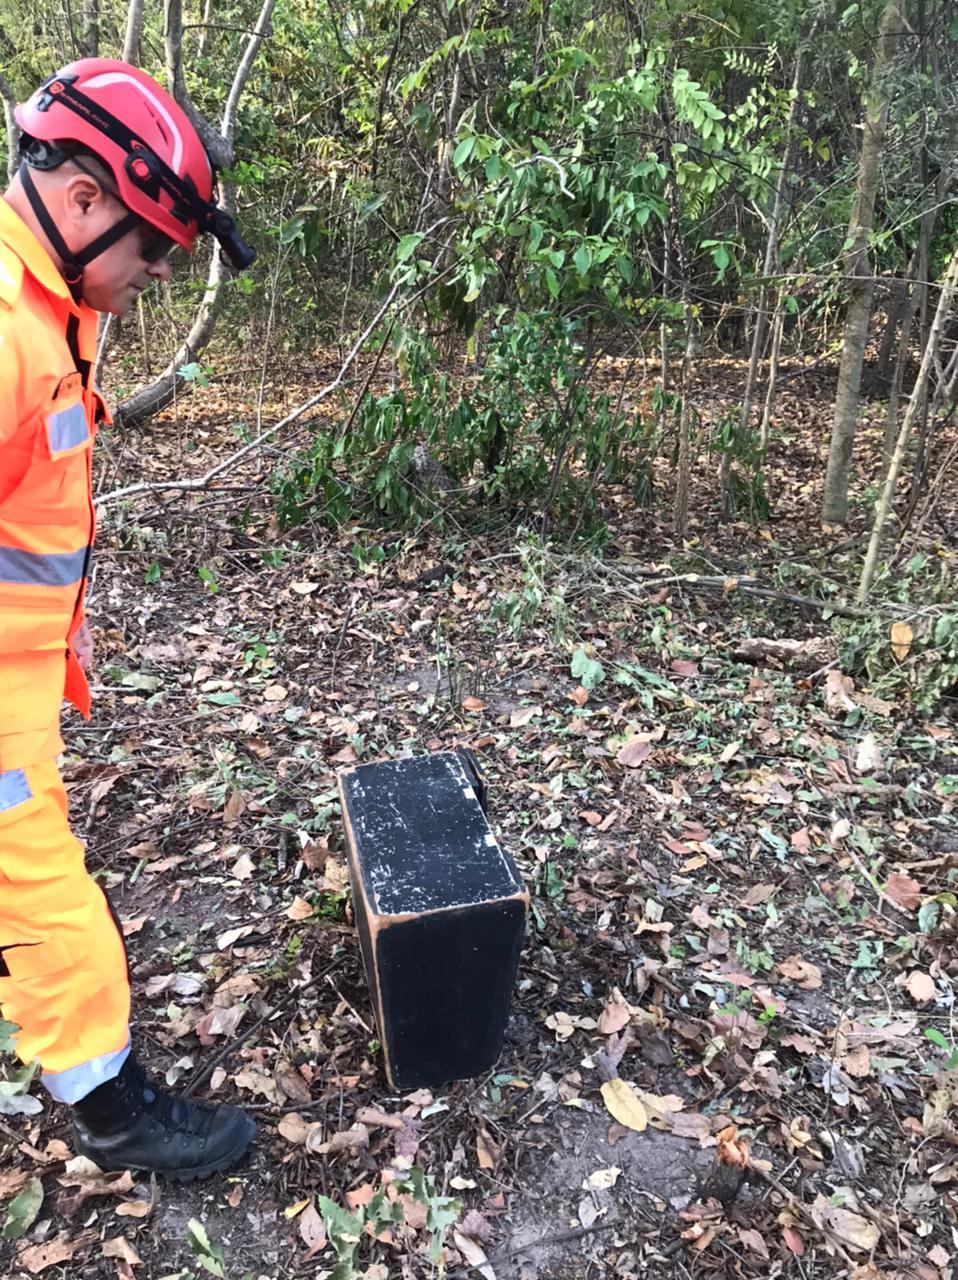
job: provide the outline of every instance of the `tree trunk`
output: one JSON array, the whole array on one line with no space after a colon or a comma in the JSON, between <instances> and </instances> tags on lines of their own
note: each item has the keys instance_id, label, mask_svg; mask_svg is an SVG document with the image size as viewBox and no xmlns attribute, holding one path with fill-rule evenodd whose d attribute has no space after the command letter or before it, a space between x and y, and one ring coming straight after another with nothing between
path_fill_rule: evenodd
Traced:
<instances>
[{"instance_id":1,"label":"tree trunk","mask_svg":"<svg viewBox=\"0 0 958 1280\"><path fill-rule=\"evenodd\" d=\"M93 58L99 56L99 0L83 0L79 45L81 56Z\"/></svg>"},{"instance_id":2,"label":"tree trunk","mask_svg":"<svg viewBox=\"0 0 958 1280\"><path fill-rule=\"evenodd\" d=\"M143 24L143 0L129 0L122 58L126 62L137 65L140 59L140 46Z\"/></svg>"},{"instance_id":3,"label":"tree trunk","mask_svg":"<svg viewBox=\"0 0 958 1280\"><path fill-rule=\"evenodd\" d=\"M444 135L440 144L439 167L437 189L441 202L448 205L452 184L454 154L459 121L462 113L460 105L462 93L462 66L465 48L478 12L478 3L474 3L465 24L458 8L454 11L459 20L462 43L457 49L454 56L451 87L445 113Z\"/></svg>"},{"instance_id":4,"label":"tree trunk","mask_svg":"<svg viewBox=\"0 0 958 1280\"><path fill-rule=\"evenodd\" d=\"M224 139L197 111L186 88L182 51L183 37L182 0L164 0L164 38L167 79L169 90L186 114L201 139L215 166L219 169L226 168L232 160L231 152ZM262 38L255 33L248 38L250 44L254 41L257 50ZM263 4L267 22L274 4ZM262 17L256 28L256 32L262 31Z\"/></svg>"},{"instance_id":5,"label":"tree trunk","mask_svg":"<svg viewBox=\"0 0 958 1280\"><path fill-rule=\"evenodd\" d=\"M770 434L770 427L775 397L777 377L784 326L785 313L782 301L784 291L780 288L773 320L772 342L769 361L767 386L760 429L760 447L763 453L768 449Z\"/></svg>"},{"instance_id":6,"label":"tree trunk","mask_svg":"<svg viewBox=\"0 0 958 1280\"><path fill-rule=\"evenodd\" d=\"M740 429L743 434L749 429L760 361L765 347L770 289L769 281L778 268L784 196L789 170L792 147L792 138L797 118L804 49L801 45L797 51L791 93L791 101L785 129L782 161L777 178L768 226L768 234L762 273L763 277L755 319L750 360L740 416ZM726 514L731 514L731 493L725 492ZM810 41L817 26L817 21L808 35ZM767 429L767 423L763 415L763 429Z\"/></svg>"},{"instance_id":7,"label":"tree trunk","mask_svg":"<svg viewBox=\"0 0 958 1280\"><path fill-rule=\"evenodd\" d=\"M890 511L895 488L912 429L926 400L931 374L936 362L942 334L947 321L958 280L958 248L953 253L943 280L938 304L930 330L921 365L901 426L877 508L870 541L864 564L858 591L858 603L864 602L874 578L883 531Z\"/></svg>"},{"instance_id":8,"label":"tree trunk","mask_svg":"<svg viewBox=\"0 0 958 1280\"><path fill-rule=\"evenodd\" d=\"M904 1L890 0L883 13L877 39L871 89L866 106L858 176L857 197L848 228L845 270L850 295L847 307L830 446L823 497L822 520L827 523L841 523L846 517L853 445L858 416L861 375L868 334L873 288L867 241L873 222L881 154L884 143L891 92L891 73L902 27Z\"/></svg>"},{"instance_id":9,"label":"tree trunk","mask_svg":"<svg viewBox=\"0 0 958 1280\"><path fill-rule=\"evenodd\" d=\"M690 493L692 408L690 402L690 373L695 343L695 324L686 286L683 290L683 308L685 328L685 344L681 372L681 404L679 422L678 455L673 525L676 538L684 539L687 533Z\"/></svg>"},{"instance_id":10,"label":"tree trunk","mask_svg":"<svg viewBox=\"0 0 958 1280\"><path fill-rule=\"evenodd\" d=\"M123 402L117 409L117 421L124 426L137 425L169 404L175 396L179 368L191 363L209 342L225 300L222 287L228 272L222 261L218 244L213 245L206 290L188 336L158 379ZM263 7L236 71L225 106L219 134L215 135L218 151L227 165L231 159L239 100L269 23L275 0L264 0ZM172 85L180 84L186 94L182 65L177 61L182 51L181 0L166 0L168 73ZM221 182L220 203L227 212L235 213L236 193L234 183ZM172 15L181 20L177 29L168 26ZM204 121L204 136L213 131Z\"/></svg>"},{"instance_id":11,"label":"tree trunk","mask_svg":"<svg viewBox=\"0 0 958 1280\"><path fill-rule=\"evenodd\" d=\"M12 180L19 166L18 142L20 133L13 114L17 101L15 93L4 76L0 72L0 99L2 99L8 146L8 155L7 164L8 176Z\"/></svg>"},{"instance_id":12,"label":"tree trunk","mask_svg":"<svg viewBox=\"0 0 958 1280\"><path fill-rule=\"evenodd\" d=\"M213 14L213 0L204 0L201 22L201 28L197 48L197 60L205 59L208 53L209 40Z\"/></svg>"}]
</instances>

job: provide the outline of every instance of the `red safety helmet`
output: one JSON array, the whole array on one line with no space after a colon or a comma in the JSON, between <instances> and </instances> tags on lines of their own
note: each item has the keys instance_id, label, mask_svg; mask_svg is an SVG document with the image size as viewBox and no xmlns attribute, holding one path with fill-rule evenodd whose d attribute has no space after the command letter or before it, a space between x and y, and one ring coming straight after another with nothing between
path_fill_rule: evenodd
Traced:
<instances>
[{"instance_id":1,"label":"red safety helmet","mask_svg":"<svg viewBox=\"0 0 958 1280\"><path fill-rule=\"evenodd\" d=\"M53 168L76 153L94 155L111 171L119 198L132 216L94 244L68 257L67 265L79 269L127 230L138 217L171 241L191 251L198 233L207 231L217 237L227 258L236 267L250 266L256 255L238 236L233 218L213 202L214 171L205 147L185 113L155 80L134 66L118 60L87 58L69 64L44 83L27 102L15 108L15 118L23 133L20 146L24 161L21 171L29 197L49 236L49 220L28 170Z\"/></svg>"}]
</instances>

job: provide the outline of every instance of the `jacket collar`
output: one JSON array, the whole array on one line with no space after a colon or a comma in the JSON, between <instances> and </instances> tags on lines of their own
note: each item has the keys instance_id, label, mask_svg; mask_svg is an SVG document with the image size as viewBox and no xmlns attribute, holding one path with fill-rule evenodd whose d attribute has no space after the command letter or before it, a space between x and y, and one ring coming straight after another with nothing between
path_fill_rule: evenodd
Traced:
<instances>
[{"instance_id":1,"label":"jacket collar","mask_svg":"<svg viewBox=\"0 0 958 1280\"><path fill-rule=\"evenodd\" d=\"M21 260L25 267L44 289L73 306L67 285L47 251L34 234L2 196L0 196L0 237Z\"/></svg>"}]
</instances>

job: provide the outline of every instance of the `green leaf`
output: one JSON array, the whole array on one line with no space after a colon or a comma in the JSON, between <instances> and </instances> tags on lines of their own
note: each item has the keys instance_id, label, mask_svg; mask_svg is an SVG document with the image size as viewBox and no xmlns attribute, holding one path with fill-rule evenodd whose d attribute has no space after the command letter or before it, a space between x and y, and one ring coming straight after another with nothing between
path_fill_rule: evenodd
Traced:
<instances>
[{"instance_id":1,"label":"green leaf","mask_svg":"<svg viewBox=\"0 0 958 1280\"><path fill-rule=\"evenodd\" d=\"M1 1235L3 1239L10 1241L21 1238L29 1229L35 1220L43 1203L44 1195L42 1184L39 1178L34 1177L29 1179L17 1196L10 1201Z\"/></svg>"},{"instance_id":2,"label":"green leaf","mask_svg":"<svg viewBox=\"0 0 958 1280\"><path fill-rule=\"evenodd\" d=\"M949 1049L949 1044L944 1035L936 1028L926 1028L924 1032L925 1037L939 1048L946 1051Z\"/></svg>"},{"instance_id":3,"label":"green leaf","mask_svg":"<svg viewBox=\"0 0 958 1280\"><path fill-rule=\"evenodd\" d=\"M933 931L938 921L941 910L940 904L932 898L922 904L918 912L918 926L922 933L929 934Z\"/></svg>"},{"instance_id":4,"label":"green leaf","mask_svg":"<svg viewBox=\"0 0 958 1280\"><path fill-rule=\"evenodd\" d=\"M222 1252L219 1247L211 1242L205 1228L201 1222L195 1218L188 1221L186 1237L188 1246L195 1256L198 1265L212 1275L219 1277L224 1277Z\"/></svg>"},{"instance_id":5,"label":"green leaf","mask_svg":"<svg viewBox=\"0 0 958 1280\"><path fill-rule=\"evenodd\" d=\"M205 699L208 703L219 706L228 706L237 705L241 700L239 695L233 692L225 691L227 692L216 692L208 694Z\"/></svg>"},{"instance_id":6,"label":"green leaf","mask_svg":"<svg viewBox=\"0 0 958 1280\"><path fill-rule=\"evenodd\" d=\"M591 264L591 254L589 248L584 245L580 245L575 252L573 259L576 269L580 276L585 276L589 271Z\"/></svg>"},{"instance_id":7,"label":"green leaf","mask_svg":"<svg viewBox=\"0 0 958 1280\"><path fill-rule=\"evenodd\" d=\"M592 689L602 682L605 677L604 669L599 662L589 657L584 648L580 647L575 651L571 663L571 675L578 680L585 689Z\"/></svg>"},{"instance_id":8,"label":"green leaf","mask_svg":"<svg viewBox=\"0 0 958 1280\"><path fill-rule=\"evenodd\" d=\"M14 1054L15 1050L15 1036L19 1028L17 1024L0 1019L0 1053Z\"/></svg>"},{"instance_id":9,"label":"green leaf","mask_svg":"<svg viewBox=\"0 0 958 1280\"><path fill-rule=\"evenodd\" d=\"M461 168L470 158L475 148L476 143L476 139L475 135L470 135L460 141L455 148L453 156L453 163L456 168Z\"/></svg>"},{"instance_id":10,"label":"green leaf","mask_svg":"<svg viewBox=\"0 0 958 1280\"><path fill-rule=\"evenodd\" d=\"M401 238L397 247L396 255L398 263L405 262L413 255L424 237L424 234L418 232L409 234Z\"/></svg>"},{"instance_id":11,"label":"green leaf","mask_svg":"<svg viewBox=\"0 0 958 1280\"><path fill-rule=\"evenodd\" d=\"M330 1241L340 1258L352 1258L361 1237L364 1218L362 1209L354 1216L326 1196L318 1196L317 1202Z\"/></svg>"}]
</instances>

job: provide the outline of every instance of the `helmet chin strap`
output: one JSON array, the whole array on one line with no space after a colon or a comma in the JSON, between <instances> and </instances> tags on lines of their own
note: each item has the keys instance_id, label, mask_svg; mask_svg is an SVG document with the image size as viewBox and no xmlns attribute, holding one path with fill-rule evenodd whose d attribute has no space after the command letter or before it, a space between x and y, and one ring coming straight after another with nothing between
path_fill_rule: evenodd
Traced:
<instances>
[{"instance_id":1,"label":"helmet chin strap","mask_svg":"<svg viewBox=\"0 0 958 1280\"><path fill-rule=\"evenodd\" d=\"M83 271L87 265L140 224L140 220L134 213L128 213L82 249L75 252L69 249L42 199L33 179L28 162L23 160L19 169L19 175L31 206L51 246L61 261L61 270L73 300L78 303L83 300Z\"/></svg>"}]
</instances>

